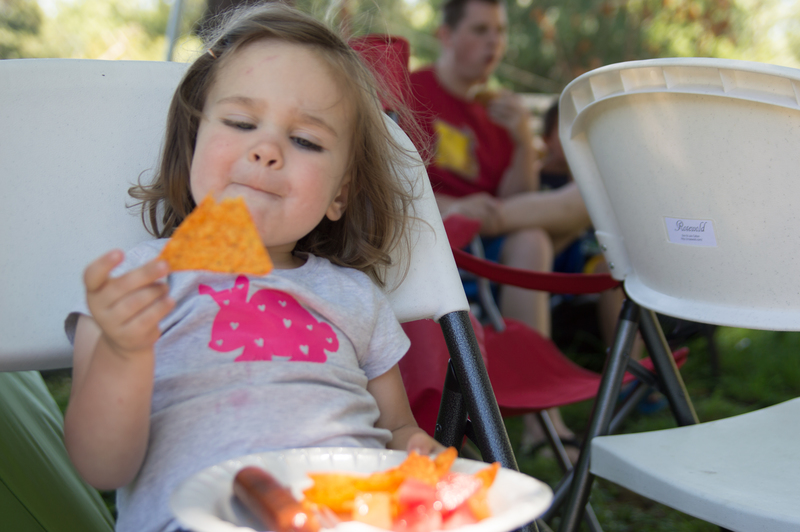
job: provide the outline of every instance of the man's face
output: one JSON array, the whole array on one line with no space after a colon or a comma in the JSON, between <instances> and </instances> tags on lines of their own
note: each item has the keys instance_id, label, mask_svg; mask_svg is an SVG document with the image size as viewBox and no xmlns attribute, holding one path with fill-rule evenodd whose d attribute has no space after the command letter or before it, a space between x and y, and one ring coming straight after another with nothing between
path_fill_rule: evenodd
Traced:
<instances>
[{"instance_id":1,"label":"man's face","mask_svg":"<svg viewBox=\"0 0 800 532\"><path fill-rule=\"evenodd\" d=\"M464 16L455 28L444 27L442 44L452 52L457 73L463 78L476 83L485 82L497 66L505 51L507 43L507 15L504 5L490 3L479 0L473 0L466 4Z\"/></svg>"}]
</instances>

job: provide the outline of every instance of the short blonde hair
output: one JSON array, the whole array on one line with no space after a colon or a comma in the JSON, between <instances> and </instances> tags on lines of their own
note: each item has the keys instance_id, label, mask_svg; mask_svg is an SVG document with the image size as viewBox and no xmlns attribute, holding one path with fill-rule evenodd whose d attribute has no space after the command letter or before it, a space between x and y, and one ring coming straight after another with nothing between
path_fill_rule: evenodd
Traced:
<instances>
[{"instance_id":1,"label":"short blonde hair","mask_svg":"<svg viewBox=\"0 0 800 532\"><path fill-rule=\"evenodd\" d=\"M159 168L152 184L133 187L129 192L141 205L143 219L149 231L157 237L169 237L195 206L190 190L190 169L204 104L217 75L228 59L244 46L256 41L271 39L309 47L328 63L342 91L350 101L353 114L352 152L347 172L350 176L347 207L342 217L334 222L324 218L314 230L299 241L294 251L312 253L342 266L352 267L367 273L383 286L380 270L391 262L389 254L397 245L408 245L406 229L412 197L397 177L400 168L409 156L396 142L387 126L378 95L378 83L353 49L328 27L311 17L283 4L271 3L232 11L207 41L208 52L200 56L188 69L176 91L169 110L166 136Z\"/></svg>"}]
</instances>

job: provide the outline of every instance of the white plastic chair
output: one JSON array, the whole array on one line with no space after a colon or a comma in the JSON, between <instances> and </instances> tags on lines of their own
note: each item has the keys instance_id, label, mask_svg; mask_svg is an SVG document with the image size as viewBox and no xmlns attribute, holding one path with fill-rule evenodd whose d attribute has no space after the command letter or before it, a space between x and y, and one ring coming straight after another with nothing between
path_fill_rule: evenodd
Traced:
<instances>
[{"instance_id":1,"label":"white plastic chair","mask_svg":"<svg viewBox=\"0 0 800 532\"><path fill-rule=\"evenodd\" d=\"M560 135L569 164L579 185L613 276L622 281L630 300L620 322L618 343L612 350L588 437L591 453L582 453L561 530L575 530L594 475L600 476L663 504L733 531L800 531L800 506L796 502L800 473L800 399L740 416L698 425L678 372L667 364L662 365L660 384L666 391L680 428L637 434L606 436L607 417L619 390L620 372L627 362L627 344L640 326L654 361L660 350L660 330L652 312L700 322L756 329L800 331L800 231L800 71L757 63L709 59L666 59L618 64L592 71L571 82L560 98Z\"/></svg>"},{"instance_id":2,"label":"white plastic chair","mask_svg":"<svg viewBox=\"0 0 800 532\"><path fill-rule=\"evenodd\" d=\"M0 373L71 367L71 348L64 335L63 320L82 293L82 272L89 261L111 248L126 248L149 237L140 219L125 208L130 201L127 190L141 176L145 181L153 176L165 130L165 120L171 96L187 65L162 62L122 62L51 59L0 61L0 162L5 190L0 199L2 253L0 257ZM452 362L477 444L486 461L499 461L506 467L517 469L516 463L468 317L468 306L423 165L420 160L408 167L406 177L423 196L415 202L416 221L410 271L399 287L388 295L400 321L433 318L441 324L452 353ZM398 127L391 123L400 141L411 151L414 147ZM389 286L397 279L397 272L389 271ZM461 440L443 443L461 446Z\"/></svg>"}]
</instances>

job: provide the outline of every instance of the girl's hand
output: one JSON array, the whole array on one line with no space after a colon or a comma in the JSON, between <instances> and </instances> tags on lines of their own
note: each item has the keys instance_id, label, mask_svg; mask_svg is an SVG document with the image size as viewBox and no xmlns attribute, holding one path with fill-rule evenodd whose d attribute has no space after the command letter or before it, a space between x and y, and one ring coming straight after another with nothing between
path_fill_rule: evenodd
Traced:
<instances>
[{"instance_id":1,"label":"girl's hand","mask_svg":"<svg viewBox=\"0 0 800 532\"><path fill-rule=\"evenodd\" d=\"M446 449L443 445L430 436L425 432L420 430L420 432L415 433L408 439L406 451L409 452L415 451L421 455L426 455L437 454Z\"/></svg>"},{"instance_id":2,"label":"girl's hand","mask_svg":"<svg viewBox=\"0 0 800 532\"><path fill-rule=\"evenodd\" d=\"M93 317L101 329L103 338L111 349L119 356L127 357L141 351L151 349L160 336L159 322L174 308L174 302L169 296L169 288L167 284L159 281L169 273L167 262L154 260L117 278L110 277L112 270L122 262L124 255L120 250L114 250L102 256L90 264L86 269L84 275L88 306Z\"/></svg>"}]
</instances>

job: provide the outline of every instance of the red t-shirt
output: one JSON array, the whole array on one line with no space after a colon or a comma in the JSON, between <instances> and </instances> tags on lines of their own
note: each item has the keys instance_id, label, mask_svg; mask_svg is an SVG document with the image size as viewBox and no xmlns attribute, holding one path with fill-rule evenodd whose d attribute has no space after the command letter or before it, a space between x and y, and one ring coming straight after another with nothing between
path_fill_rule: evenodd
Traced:
<instances>
[{"instance_id":1,"label":"red t-shirt","mask_svg":"<svg viewBox=\"0 0 800 532\"><path fill-rule=\"evenodd\" d=\"M512 159L514 144L507 130L491 121L484 106L474 102L464 100L447 92L439 83L432 67L427 67L410 74L412 97L409 104L425 134L430 136L433 154L428 167L429 178L435 192L457 197L479 192L486 192L496 195L499 184Z\"/></svg>"}]
</instances>

